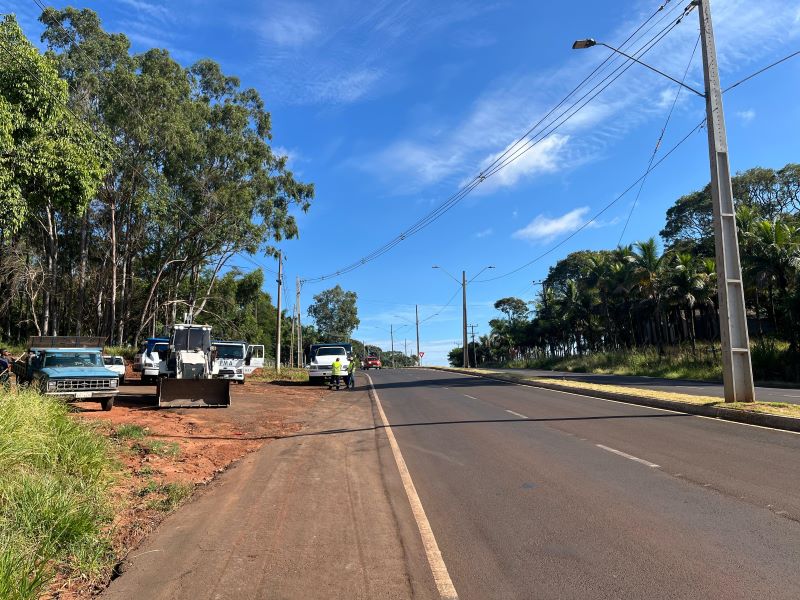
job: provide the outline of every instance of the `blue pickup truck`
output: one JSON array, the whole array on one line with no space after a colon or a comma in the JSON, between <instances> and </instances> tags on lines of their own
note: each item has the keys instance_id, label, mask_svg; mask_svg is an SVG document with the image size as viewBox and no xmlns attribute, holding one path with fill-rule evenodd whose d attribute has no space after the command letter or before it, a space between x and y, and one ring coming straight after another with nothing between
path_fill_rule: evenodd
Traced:
<instances>
[{"instance_id":1,"label":"blue pickup truck","mask_svg":"<svg viewBox=\"0 0 800 600\"><path fill-rule=\"evenodd\" d=\"M118 392L118 375L105 367L102 355L103 338L55 336L38 336L30 338L27 352L13 364L13 369L18 385L31 387L46 395L59 397L69 401L99 401L104 411L111 410Z\"/></svg>"}]
</instances>

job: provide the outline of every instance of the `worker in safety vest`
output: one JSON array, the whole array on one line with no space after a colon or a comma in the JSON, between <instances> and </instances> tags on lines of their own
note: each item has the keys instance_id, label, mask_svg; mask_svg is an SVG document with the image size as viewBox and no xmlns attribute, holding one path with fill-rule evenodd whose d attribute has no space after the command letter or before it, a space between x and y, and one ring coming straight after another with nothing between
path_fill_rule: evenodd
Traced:
<instances>
[{"instance_id":1,"label":"worker in safety vest","mask_svg":"<svg viewBox=\"0 0 800 600\"><path fill-rule=\"evenodd\" d=\"M356 356L352 356L350 359L347 370L348 374L347 385L348 389L354 389L355 373L357 358Z\"/></svg>"},{"instance_id":2,"label":"worker in safety vest","mask_svg":"<svg viewBox=\"0 0 800 600\"><path fill-rule=\"evenodd\" d=\"M337 357L332 364L331 388L335 385L338 391L340 384L340 378L342 370L342 364L339 358Z\"/></svg>"}]
</instances>

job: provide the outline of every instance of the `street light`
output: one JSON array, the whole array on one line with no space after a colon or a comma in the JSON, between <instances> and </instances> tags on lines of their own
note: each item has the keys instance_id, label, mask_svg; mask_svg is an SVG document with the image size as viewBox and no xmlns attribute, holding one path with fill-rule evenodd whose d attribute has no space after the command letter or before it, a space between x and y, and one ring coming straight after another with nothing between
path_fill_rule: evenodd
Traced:
<instances>
[{"instance_id":1,"label":"street light","mask_svg":"<svg viewBox=\"0 0 800 600\"><path fill-rule=\"evenodd\" d=\"M706 126L708 137L711 179L711 186L719 303L720 336L723 368L723 379L726 402L753 402L755 398L745 303L736 224L736 216L732 189L725 122L709 0L692 0L691 7L698 7L702 48L705 94L701 93L617 49L592 39L578 40L573 45L574 49L588 48L600 44L660 74L705 98L706 108Z\"/></svg>"},{"instance_id":2,"label":"street light","mask_svg":"<svg viewBox=\"0 0 800 600\"><path fill-rule=\"evenodd\" d=\"M614 52L619 54L633 61L670 80L688 90L701 97L706 97L704 94L654 67L632 56L617 48L611 46L603 42L599 42L591 38L580 40L573 42L572 49L584 49L599 45L607 48Z\"/></svg>"},{"instance_id":3,"label":"street light","mask_svg":"<svg viewBox=\"0 0 800 600\"><path fill-rule=\"evenodd\" d=\"M463 316L462 340L463 344L463 364L464 368L469 368L468 340L467 335L467 306L466 289L467 283L470 283L486 270L496 268L492 265L487 266L482 269L468 282L466 279L466 272L462 269L462 278L460 282L452 275L448 271L435 264L432 268L441 270L462 286L462 302L463 306L462 310Z\"/></svg>"}]
</instances>

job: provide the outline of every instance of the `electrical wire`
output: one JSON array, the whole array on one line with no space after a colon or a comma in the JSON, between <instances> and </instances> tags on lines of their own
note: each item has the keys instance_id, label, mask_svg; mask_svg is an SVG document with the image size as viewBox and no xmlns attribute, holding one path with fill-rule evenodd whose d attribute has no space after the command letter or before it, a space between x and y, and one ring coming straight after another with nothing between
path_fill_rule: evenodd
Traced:
<instances>
[{"instance_id":1,"label":"electrical wire","mask_svg":"<svg viewBox=\"0 0 800 600\"><path fill-rule=\"evenodd\" d=\"M501 155L506 157L498 163L499 157L495 159L494 166L481 172L436 208L393 239L357 261L334 272L317 277L304 279L305 282L315 283L339 276L354 270L381 256L409 237L433 223L452 208L480 184L513 162L569 120L590 101L609 86L606 85L554 127L550 128L540 139L526 142L525 146L510 154L515 145L514 143ZM663 29L641 48L636 53L642 55L662 39L670 31L681 22L682 18L693 8L693 4L688 4L680 18ZM622 68L624 73L634 62L627 60L613 72L564 112L558 118L571 110L600 85L614 75L613 82L622 74L617 72ZM571 97L591 79L599 70L592 71L567 97ZM604 62L612 62L608 57ZM626 62L631 63L625 68ZM646 23L654 17L652 15Z\"/></svg>"},{"instance_id":2,"label":"electrical wire","mask_svg":"<svg viewBox=\"0 0 800 600\"><path fill-rule=\"evenodd\" d=\"M749 80L782 63L796 56L800 55L800 49L764 67L740 80L723 90L723 94L735 88Z\"/></svg>"},{"instance_id":3,"label":"electrical wire","mask_svg":"<svg viewBox=\"0 0 800 600\"><path fill-rule=\"evenodd\" d=\"M704 118L700 123L693 128L665 154L627 188L571 234L554 245L547 250L526 263L508 272L498 276L481 280L476 280L476 283L483 283L495 281L509 276L518 272L537 262L551 253L571 239L590 225L606 212L640 183L651 171L655 169L677 150L682 145L696 132L701 130L706 122Z\"/></svg>"},{"instance_id":4,"label":"electrical wire","mask_svg":"<svg viewBox=\"0 0 800 600\"><path fill-rule=\"evenodd\" d=\"M695 56L700 40L700 36L698 36L682 78L678 87L673 101L650 158L647 168L648 174L662 143L665 134L683 89L682 84L684 83ZM647 176L642 180L633 203L627 217L618 241L618 246L621 244L646 182Z\"/></svg>"}]
</instances>

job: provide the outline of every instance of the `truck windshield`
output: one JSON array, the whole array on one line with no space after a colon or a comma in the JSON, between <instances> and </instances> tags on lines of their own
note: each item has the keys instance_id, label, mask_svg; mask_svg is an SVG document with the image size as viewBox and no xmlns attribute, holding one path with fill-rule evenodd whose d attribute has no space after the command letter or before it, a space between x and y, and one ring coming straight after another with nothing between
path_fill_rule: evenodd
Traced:
<instances>
[{"instance_id":1,"label":"truck windshield","mask_svg":"<svg viewBox=\"0 0 800 600\"><path fill-rule=\"evenodd\" d=\"M320 348L317 352L317 356L333 356L337 355L341 356L345 356L346 352L344 348L338 347L326 347L324 348Z\"/></svg>"},{"instance_id":2,"label":"truck windshield","mask_svg":"<svg viewBox=\"0 0 800 600\"><path fill-rule=\"evenodd\" d=\"M245 355L243 345L220 345L216 345L218 358L227 359L243 359Z\"/></svg>"},{"instance_id":3,"label":"truck windshield","mask_svg":"<svg viewBox=\"0 0 800 600\"><path fill-rule=\"evenodd\" d=\"M103 361L100 355L96 353L80 352L47 352L44 357L42 367L100 367L104 366Z\"/></svg>"}]
</instances>

